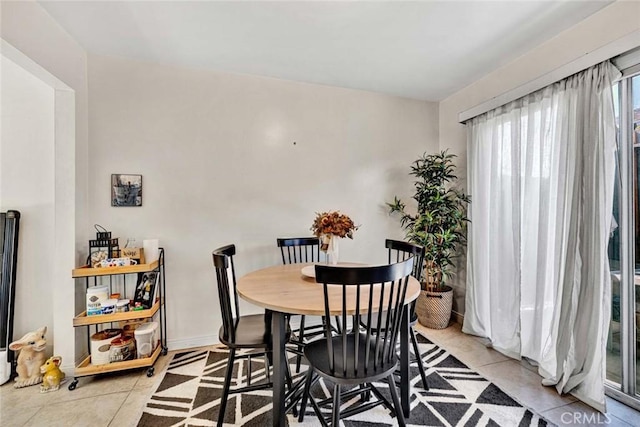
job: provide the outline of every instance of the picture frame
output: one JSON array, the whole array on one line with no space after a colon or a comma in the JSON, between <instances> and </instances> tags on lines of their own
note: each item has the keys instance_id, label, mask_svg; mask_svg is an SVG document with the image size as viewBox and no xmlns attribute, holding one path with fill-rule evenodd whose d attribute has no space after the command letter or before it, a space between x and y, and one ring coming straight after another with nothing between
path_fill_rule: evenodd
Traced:
<instances>
[{"instance_id":1,"label":"picture frame","mask_svg":"<svg viewBox=\"0 0 640 427\"><path fill-rule=\"evenodd\" d=\"M155 301L158 273L157 271L143 273L138 275L135 293L133 301L134 307L137 302L146 309L150 309L153 305Z\"/></svg>"},{"instance_id":2,"label":"picture frame","mask_svg":"<svg viewBox=\"0 0 640 427\"><path fill-rule=\"evenodd\" d=\"M142 180L142 175L136 174L111 174L111 206L118 207L137 207L142 206L142 197L143 193Z\"/></svg>"}]
</instances>

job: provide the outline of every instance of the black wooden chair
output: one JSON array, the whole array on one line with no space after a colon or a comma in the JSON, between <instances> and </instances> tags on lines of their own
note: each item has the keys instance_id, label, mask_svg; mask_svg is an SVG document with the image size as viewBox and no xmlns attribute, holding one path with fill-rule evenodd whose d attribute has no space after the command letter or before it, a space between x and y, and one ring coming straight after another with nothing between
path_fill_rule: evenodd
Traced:
<instances>
[{"instance_id":1,"label":"black wooden chair","mask_svg":"<svg viewBox=\"0 0 640 427\"><path fill-rule=\"evenodd\" d=\"M213 263L215 267L222 318L222 325L219 331L219 341L229 348L229 354L218 417L217 425L222 426L229 394L246 392L260 389L271 388L270 373L271 332L270 317L265 314L258 314L241 316L239 309L239 299L236 288L235 267L233 259L236 252L235 245L226 245L213 251ZM247 369L247 386L230 389L232 372L235 359L248 358ZM253 356L264 356L266 382L251 385L251 360ZM291 388L291 375L287 371L287 385ZM248 349L252 350L239 355L236 351L240 349Z\"/></svg>"},{"instance_id":2,"label":"black wooden chair","mask_svg":"<svg viewBox=\"0 0 640 427\"><path fill-rule=\"evenodd\" d=\"M283 265L284 264L320 262L320 242L318 237L300 237L298 238L277 238L277 245L281 251ZM303 349L307 341L325 333L324 332L323 324L305 325L306 317L301 314L298 332L294 331L289 342L296 347L291 351L297 353L296 362L296 373L300 372L300 367Z\"/></svg>"},{"instance_id":3,"label":"black wooden chair","mask_svg":"<svg viewBox=\"0 0 640 427\"><path fill-rule=\"evenodd\" d=\"M322 284L324 292L325 318L329 319L332 312L340 311L343 324L338 334L333 333L328 321L325 327L325 337L311 342L305 346L304 353L309 363L302 403L300 409L299 422L303 421L307 400L311 399L313 409L323 425L338 426L340 419L368 410L381 403L396 415L399 426L406 426L393 375L400 361L395 347L399 337L408 281L413 269L414 258L404 261L396 264L368 267L339 267L316 265L316 281ZM332 398L317 402L310 393L311 386L319 377L333 384ZM362 399L341 413L340 401L369 391L377 397L376 401ZM390 402L372 383L384 379L388 382L392 402ZM348 311L345 302L354 292L356 302L362 297L362 304L357 304L353 311ZM377 325L376 331L370 326L348 329L347 318L354 318L354 324ZM321 407L333 404L331 420L324 419ZM333 290L340 286L340 297L329 295L329 284ZM342 393L343 388L352 386L352 390ZM376 313L372 308L379 307ZM385 327L380 324L384 319Z\"/></svg>"},{"instance_id":4,"label":"black wooden chair","mask_svg":"<svg viewBox=\"0 0 640 427\"><path fill-rule=\"evenodd\" d=\"M385 246L388 250L388 260L389 264L403 261L414 256L414 265L412 275L421 283L424 269L425 247L407 242L395 240L385 239ZM414 354L417 360L417 364L421 377L424 390L428 390L428 384L418 345L414 328L418 320L415 310L416 299L410 304L410 336Z\"/></svg>"},{"instance_id":5,"label":"black wooden chair","mask_svg":"<svg viewBox=\"0 0 640 427\"><path fill-rule=\"evenodd\" d=\"M301 238L277 238L277 246L280 248L282 257L283 264L320 262L320 243L318 237L303 237Z\"/></svg>"}]
</instances>

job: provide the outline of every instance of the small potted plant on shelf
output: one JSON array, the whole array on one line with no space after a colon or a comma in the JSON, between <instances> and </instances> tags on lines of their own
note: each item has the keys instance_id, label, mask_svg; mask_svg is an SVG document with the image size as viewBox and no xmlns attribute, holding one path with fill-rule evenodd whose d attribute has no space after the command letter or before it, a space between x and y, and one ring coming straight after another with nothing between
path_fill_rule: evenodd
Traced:
<instances>
[{"instance_id":1,"label":"small potted plant on shelf","mask_svg":"<svg viewBox=\"0 0 640 427\"><path fill-rule=\"evenodd\" d=\"M414 199L417 203L417 213L414 215L407 213L405 204L396 196L393 203L387 203L391 214L400 214L400 223L406 234L406 240L425 246L425 270L423 288L416 304L416 313L421 324L434 329L442 329L448 326L451 314L453 297L453 289L445 284L450 277L455 266L454 259L460 246L466 242L466 224L469 220L466 215L466 208L471 198L453 185L457 180L453 160L456 156L445 151L437 154L424 154L412 164L410 175L416 177Z\"/></svg>"}]
</instances>

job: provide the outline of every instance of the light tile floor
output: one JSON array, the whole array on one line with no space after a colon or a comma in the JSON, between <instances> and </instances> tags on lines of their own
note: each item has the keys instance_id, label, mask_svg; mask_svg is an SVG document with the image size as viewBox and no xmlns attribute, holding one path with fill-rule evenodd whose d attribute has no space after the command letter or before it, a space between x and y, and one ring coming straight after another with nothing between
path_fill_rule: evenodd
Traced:
<instances>
[{"instance_id":1,"label":"light tile floor","mask_svg":"<svg viewBox=\"0 0 640 427\"><path fill-rule=\"evenodd\" d=\"M41 394L38 385L15 390L10 383L0 387L0 427L34 426L39 427L66 427L135 426L140 416L143 406L162 378L162 373L171 355L167 356L161 357L156 363L156 374L149 379L146 375L146 370L136 370L107 375L81 378L75 391L70 391L64 386L58 391ZM606 416L597 413L571 396L559 396L553 388L543 387L540 383L541 379L531 365L513 360L485 346L482 339L463 334L458 324L453 324L445 330L432 330L416 326L432 341L449 351L467 365L475 369L521 403L531 408L558 425L601 426L640 426L640 413L611 399L607 399L608 412Z\"/></svg>"}]
</instances>

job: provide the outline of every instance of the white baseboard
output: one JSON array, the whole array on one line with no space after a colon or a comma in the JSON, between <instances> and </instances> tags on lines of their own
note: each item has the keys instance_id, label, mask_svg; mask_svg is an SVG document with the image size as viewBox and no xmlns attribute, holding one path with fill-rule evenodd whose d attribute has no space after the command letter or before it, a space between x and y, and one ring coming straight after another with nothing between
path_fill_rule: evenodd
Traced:
<instances>
[{"instance_id":1,"label":"white baseboard","mask_svg":"<svg viewBox=\"0 0 640 427\"><path fill-rule=\"evenodd\" d=\"M167 344L168 350L181 350L219 344L219 340L217 335L208 335L206 336L194 337L172 340L167 340ZM61 370L67 374L67 376L73 376L75 366L79 365L89 354L85 354L77 360L75 365L71 364L65 364L61 365Z\"/></svg>"},{"instance_id":2,"label":"white baseboard","mask_svg":"<svg viewBox=\"0 0 640 427\"><path fill-rule=\"evenodd\" d=\"M181 339L167 340L168 350L172 351L175 350L181 350L206 346L221 344L217 335L205 335L205 336L182 338ZM318 325L321 324L321 316L306 316L306 326ZM299 328L300 316L292 316L290 323L290 327L293 329Z\"/></svg>"},{"instance_id":3,"label":"white baseboard","mask_svg":"<svg viewBox=\"0 0 640 427\"><path fill-rule=\"evenodd\" d=\"M64 363L64 359L60 367L61 370L65 373L67 377L73 376L75 372L75 367L77 366L86 359L89 355L88 353L84 353L80 358L75 361L75 365L71 365L67 363Z\"/></svg>"},{"instance_id":4,"label":"white baseboard","mask_svg":"<svg viewBox=\"0 0 640 427\"><path fill-rule=\"evenodd\" d=\"M182 339L167 340L167 346L169 351L183 350L220 344L220 342L217 335L205 335L205 336L182 338ZM308 316L306 324L310 326L315 324L319 324L321 318L316 316ZM462 324L463 320L463 315L452 311L452 319L456 322ZM69 373L74 373L75 366L63 364L60 368L65 372ZM299 316L294 316L291 320L291 328L296 329L299 325ZM76 365L80 363L88 355L85 355L76 362Z\"/></svg>"},{"instance_id":5,"label":"white baseboard","mask_svg":"<svg viewBox=\"0 0 640 427\"><path fill-rule=\"evenodd\" d=\"M74 376L75 370L75 366L72 364L61 364L60 369L60 370L64 372L67 378L72 377Z\"/></svg>"},{"instance_id":6,"label":"white baseboard","mask_svg":"<svg viewBox=\"0 0 640 427\"><path fill-rule=\"evenodd\" d=\"M3 349L0 353L0 385L5 383L10 380L11 368L11 363L8 362L8 352Z\"/></svg>"},{"instance_id":7,"label":"white baseboard","mask_svg":"<svg viewBox=\"0 0 640 427\"><path fill-rule=\"evenodd\" d=\"M205 335L207 336L194 337L172 340L167 340L168 350L172 351L175 350L180 350L194 348L219 344L219 340L217 335Z\"/></svg>"},{"instance_id":8,"label":"white baseboard","mask_svg":"<svg viewBox=\"0 0 640 427\"><path fill-rule=\"evenodd\" d=\"M452 311L452 319L457 323L461 325L463 324L464 315L456 312L454 311Z\"/></svg>"}]
</instances>

